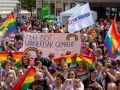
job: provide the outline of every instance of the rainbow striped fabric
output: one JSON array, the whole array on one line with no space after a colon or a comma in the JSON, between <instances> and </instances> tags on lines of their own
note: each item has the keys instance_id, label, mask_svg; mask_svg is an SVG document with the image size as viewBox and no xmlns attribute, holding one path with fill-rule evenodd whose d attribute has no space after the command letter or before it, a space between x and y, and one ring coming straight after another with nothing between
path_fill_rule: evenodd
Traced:
<instances>
[{"instance_id":1,"label":"rainbow striped fabric","mask_svg":"<svg viewBox=\"0 0 120 90\"><path fill-rule=\"evenodd\" d=\"M20 90L27 90L27 89L29 86L34 80L34 75L36 72L35 68L31 66L25 73L18 81L13 87L11 90L17 90L15 89Z\"/></svg>"},{"instance_id":2,"label":"rainbow striped fabric","mask_svg":"<svg viewBox=\"0 0 120 90\"><path fill-rule=\"evenodd\" d=\"M20 60L23 54L23 52L14 52L12 53L14 60L15 58L16 62ZM6 60L8 55L9 55L9 52L0 52L0 59L1 61L5 61Z\"/></svg>"},{"instance_id":3,"label":"rainbow striped fabric","mask_svg":"<svg viewBox=\"0 0 120 90\"><path fill-rule=\"evenodd\" d=\"M120 35L117 29L116 24L116 17L115 15L114 22L113 20L112 24L109 29L105 39L104 41L104 45L107 49L111 58L113 58L113 59L117 57L116 55L120 55L120 50L118 50L120 45Z\"/></svg>"},{"instance_id":4,"label":"rainbow striped fabric","mask_svg":"<svg viewBox=\"0 0 120 90\"><path fill-rule=\"evenodd\" d=\"M8 36L10 36L12 34L16 34L18 32L17 27L16 21L14 17L14 13L12 12L9 14L8 14L5 20L0 26L0 41L1 41Z\"/></svg>"},{"instance_id":5,"label":"rainbow striped fabric","mask_svg":"<svg viewBox=\"0 0 120 90\"><path fill-rule=\"evenodd\" d=\"M72 62L71 58L74 57L78 57L76 59L76 63L80 62L82 60L86 61L87 65L92 65L95 59L96 58L92 57L80 54L81 55L75 54L70 54L72 55L62 56L54 59L54 60L57 65L60 63L60 60L65 59L67 64L68 64Z\"/></svg>"}]
</instances>

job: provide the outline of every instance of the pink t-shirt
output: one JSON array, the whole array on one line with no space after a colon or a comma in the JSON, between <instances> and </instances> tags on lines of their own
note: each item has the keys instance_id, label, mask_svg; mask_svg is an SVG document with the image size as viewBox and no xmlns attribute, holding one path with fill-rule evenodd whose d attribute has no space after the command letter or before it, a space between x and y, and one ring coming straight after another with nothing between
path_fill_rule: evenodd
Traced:
<instances>
[{"instance_id":1,"label":"pink t-shirt","mask_svg":"<svg viewBox=\"0 0 120 90\"><path fill-rule=\"evenodd\" d=\"M30 64L33 65L34 65L34 60L32 59L30 59Z\"/></svg>"},{"instance_id":2,"label":"pink t-shirt","mask_svg":"<svg viewBox=\"0 0 120 90\"><path fill-rule=\"evenodd\" d=\"M25 32L28 32L28 25L25 24L21 27L23 28Z\"/></svg>"}]
</instances>

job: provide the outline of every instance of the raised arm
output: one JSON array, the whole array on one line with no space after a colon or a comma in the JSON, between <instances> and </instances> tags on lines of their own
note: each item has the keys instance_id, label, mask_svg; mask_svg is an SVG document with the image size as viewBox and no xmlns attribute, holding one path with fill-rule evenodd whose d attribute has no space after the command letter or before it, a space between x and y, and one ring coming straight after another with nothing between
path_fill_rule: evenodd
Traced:
<instances>
[{"instance_id":1,"label":"raised arm","mask_svg":"<svg viewBox=\"0 0 120 90\"><path fill-rule=\"evenodd\" d=\"M48 78L47 83L48 85L52 84L54 80L50 73L49 72L46 66L43 66L43 69L46 74L47 74Z\"/></svg>"}]
</instances>

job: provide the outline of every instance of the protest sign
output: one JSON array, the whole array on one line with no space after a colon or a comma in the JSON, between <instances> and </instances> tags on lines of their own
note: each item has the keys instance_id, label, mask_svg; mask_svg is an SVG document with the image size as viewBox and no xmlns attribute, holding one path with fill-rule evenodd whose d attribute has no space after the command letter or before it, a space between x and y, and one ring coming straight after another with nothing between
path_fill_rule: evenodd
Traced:
<instances>
[{"instance_id":1,"label":"protest sign","mask_svg":"<svg viewBox=\"0 0 120 90\"><path fill-rule=\"evenodd\" d=\"M80 33L61 33L63 34L59 33L44 33L46 34L40 33L27 33L24 38L23 49L23 50L27 50L28 48L32 50L35 48L37 48L37 49L42 51L43 52L43 56L45 57L49 57L47 56L51 53L54 53L55 55L55 57L57 57L61 55L62 53L66 53L66 51L71 51L73 53L79 53L80 51Z\"/></svg>"}]
</instances>

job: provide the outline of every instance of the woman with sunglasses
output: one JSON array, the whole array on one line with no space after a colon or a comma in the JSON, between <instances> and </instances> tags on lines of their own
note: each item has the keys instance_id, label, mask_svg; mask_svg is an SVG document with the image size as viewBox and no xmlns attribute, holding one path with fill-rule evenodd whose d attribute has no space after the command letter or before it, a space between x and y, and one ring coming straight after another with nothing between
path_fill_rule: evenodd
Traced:
<instances>
[{"instance_id":1,"label":"woman with sunglasses","mask_svg":"<svg viewBox=\"0 0 120 90\"><path fill-rule=\"evenodd\" d=\"M68 73L67 78L62 87L62 90L77 90L75 88L75 83L72 81L75 81L77 78L78 80L78 78L77 74L75 70L70 70ZM82 88L84 90L84 86L82 82L80 80L79 82L79 86L77 81L77 87L76 88Z\"/></svg>"}]
</instances>

